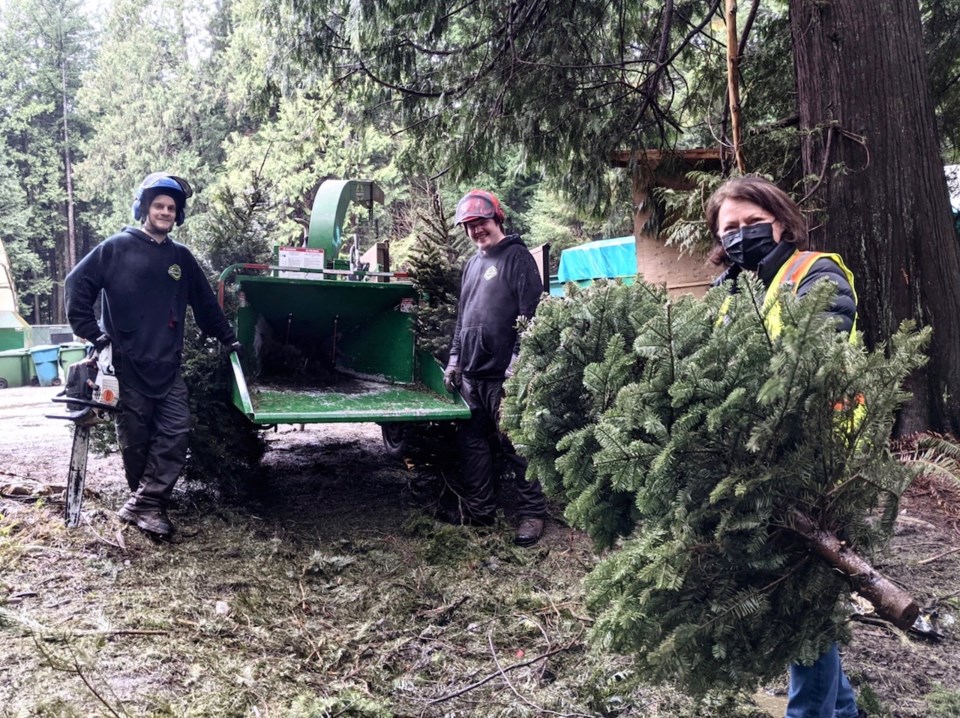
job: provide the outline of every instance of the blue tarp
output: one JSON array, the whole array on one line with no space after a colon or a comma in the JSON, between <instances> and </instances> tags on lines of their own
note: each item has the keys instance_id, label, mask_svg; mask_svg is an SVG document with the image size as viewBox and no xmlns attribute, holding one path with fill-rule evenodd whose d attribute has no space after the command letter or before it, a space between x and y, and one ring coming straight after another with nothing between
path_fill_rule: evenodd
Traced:
<instances>
[{"instance_id":1,"label":"blue tarp","mask_svg":"<svg viewBox=\"0 0 960 718\"><path fill-rule=\"evenodd\" d=\"M637 271L635 237L631 236L620 237L594 241L563 250L561 254L557 278L560 283L574 282L591 279L635 276Z\"/></svg>"}]
</instances>

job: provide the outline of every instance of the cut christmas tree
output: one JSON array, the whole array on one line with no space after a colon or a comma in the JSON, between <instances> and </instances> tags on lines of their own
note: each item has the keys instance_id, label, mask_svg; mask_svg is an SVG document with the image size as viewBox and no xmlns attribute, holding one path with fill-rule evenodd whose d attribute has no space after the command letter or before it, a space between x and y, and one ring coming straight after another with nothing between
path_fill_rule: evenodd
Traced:
<instances>
[{"instance_id":1,"label":"cut christmas tree","mask_svg":"<svg viewBox=\"0 0 960 718\"><path fill-rule=\"evenodd\" d=\"M764 323L762 284L741 277L738 295L719 287L702 298L669 298L663 290L646 284L600 283L562 299L545 300L523 336L520 358L504 404L504 427L548 493L565 503L565 517L609 551L588 578L589 603L597 615L593 638L609 649L634 654L650 681L676 683L695 694L722 687L747 687L780 674L790 661L813 662L832 641L844 639L851 589L863 592L887 618L902 626L916 618L916 607L906 594L874 572L867 560L889 539L900 496L913 477L891 454L887 444L896 409L905 399L903 379L923 363L929 332L903 327L889 345L870 351L839 333L825 315L834 287L824 282L800 301L785 293L780 300L784 330L774 339Z\"/></svg>"}]
</instances>

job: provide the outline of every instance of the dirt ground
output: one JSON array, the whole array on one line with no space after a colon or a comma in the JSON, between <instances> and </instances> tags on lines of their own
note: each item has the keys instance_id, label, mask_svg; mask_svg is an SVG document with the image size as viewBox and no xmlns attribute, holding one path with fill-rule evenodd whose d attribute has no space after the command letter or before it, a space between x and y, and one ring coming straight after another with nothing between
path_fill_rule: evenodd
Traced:
<instances>
[{"instance_id":1,"label":"dirt ground","mask_svg":"<svg viewBox=\"0 0 960 718\"><path fill-rule=\"evenodd\" d=\"M69 532L62 524L63 494L71 437L67 424L44 418L56 389L25 388L0 391L0 703L0 716L225 716L302 718L328 716L782 716L784 682L747 697L693 705L682 696L638 685L629 658L602 654L586 641L591 622L583 606L582 579L597 560L585 536L552 519L542 542L530 550L513 547L510 516L491 529L464 529L438 523L429 513L439 481L433 470L387 457L376 425L288 426L270 434L256 496L231 505L194 486L180 485L171 516L180 530L172 543L159 543L118 522L112 513L125 499L119 456L90 456L82 526ZM874 565L913 594L924 609L923 631L902 632L870 615L857 617L843 660L868 715L901 718L960 716L960 500L949 484L924 479L907 493L891 547Z\"/></svg>"}]
</instances>

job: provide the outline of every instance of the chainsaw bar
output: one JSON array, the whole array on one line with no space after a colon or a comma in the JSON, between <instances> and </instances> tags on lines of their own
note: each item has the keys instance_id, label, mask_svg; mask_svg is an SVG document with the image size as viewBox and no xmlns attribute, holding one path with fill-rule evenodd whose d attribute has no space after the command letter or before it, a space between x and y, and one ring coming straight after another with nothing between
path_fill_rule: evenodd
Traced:
<instances>
[{"instance_id":1,"label":"chainsaw bar","mask_svg":"<svg viewBox=\"0 0 960 718\"><path fill-rule=\"evenodd\" d=\"M74 528L80 524L84 484L86 471L91 428L107 420L118 410L119 386L112 364L112 348L108 345L84 360L69 366L66 389L52 401L67 404L68 415L47 415L48 418L69 420L74 423L73 438L65 498L65 523L68 528ZM92 379L91 374L96 369L96 380Z\"/></svg>"},{"instance_id":2,"label":"chainsaw bar","mask_svg":"<svg viewBox=\"0 0 960 718\"><path fill-rule=\"evenodd\" d=\"M66 492L65 510L66 528L75 528L80 522L83 493L91 428L91 424L74 423L73 438Z\"/></svg>"}]
</instances>

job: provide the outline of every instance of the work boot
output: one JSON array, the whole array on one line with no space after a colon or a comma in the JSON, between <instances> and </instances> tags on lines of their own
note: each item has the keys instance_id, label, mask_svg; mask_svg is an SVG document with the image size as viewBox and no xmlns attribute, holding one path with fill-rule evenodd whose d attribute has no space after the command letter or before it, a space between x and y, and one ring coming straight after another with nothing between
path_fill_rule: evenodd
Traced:
<instances>
[{"instance_id":1,"label":"work boot","mask_svg":"<svg viewBox=\"0 0 960 718\"><path fill-rule=\"evenodd\" d=\"M166 514L165 510L159 509L139 509L132 498L116 513L118 517L124 522L136 525L140 530L165 538L171 536L174 532L174 528Z\"/></svg>"},{"instance_id":2,"label":"work boot","mask_svg":"<svg viewBox=\"0 0 960 718\"><path fill-rule=\"evenodd\" d=\"M544 521L542 518L526 517L521 520L517 530L514 542L517 545L525 547L531 546L537 543L543 534L544 528Z\"/></svg>"}]
</instances>

